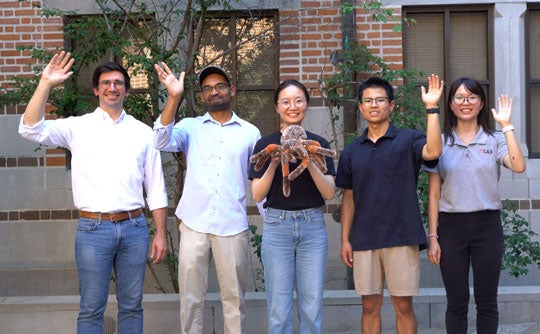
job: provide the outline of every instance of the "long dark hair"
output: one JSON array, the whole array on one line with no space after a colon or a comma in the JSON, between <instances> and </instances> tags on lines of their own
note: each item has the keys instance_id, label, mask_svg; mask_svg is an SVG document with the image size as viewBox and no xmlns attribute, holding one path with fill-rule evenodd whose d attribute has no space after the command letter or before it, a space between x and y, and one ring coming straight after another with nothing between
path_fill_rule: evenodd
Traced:
<instances>
[{"instance_id":1,"label":"long dark hair","mask_svg":"<svg viewBox=\"0 0 540 334\"><path fill-rule=\"evenodd\" d=\"M454 97L455 93L462 84L466 90L471 93L480 97L480 101L483 105L477 117L477 122L482 128L484 132L491 135L494 131L490 123L487 102L485 93L480 83L476 79L469 77L462 77L453 82L450 88L446 104L446 109L444 121L444 129L443 131L445 142L449 140L452 145L454 142L453 129L457 123L457 118L451 108L451 104Z\"/></svg>"},{"instance_id":2,"label":"long dark hair","mask_svg":"<svg viewBox=\"0 0 540 334\"><path fill-rule=\"evenodd\" d=\"M292 79L287 79L279 84L277 88L275 89L274 102L276 106L278 103L279 94L281 91L289 86L295 86L302 90L305 96L306 102L309 103L310 97L307 89L303 84L296 80Z\"/></svg>"}]
</instances>

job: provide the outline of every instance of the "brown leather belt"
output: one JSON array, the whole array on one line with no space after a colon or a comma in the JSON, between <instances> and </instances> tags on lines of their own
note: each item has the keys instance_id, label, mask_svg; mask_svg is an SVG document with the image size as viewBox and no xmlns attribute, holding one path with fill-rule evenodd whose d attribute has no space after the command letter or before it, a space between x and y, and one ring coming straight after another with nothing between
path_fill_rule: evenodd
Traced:
<instances>
[{"instance_id":1,"label":"brown leather belt","mask_svg":"<svg viewBox=\"0 0 540 334\"><path fill-rule=\"evenodd\" d=\"M142 210L143 209L139 208L131 211L126 211L114 213L103 213L97 212L79 211L79 218L94 219L99 219L107 221L119 221L126 220L130 218L136 218L142 214Z\"/></svg>"}]
</instances>

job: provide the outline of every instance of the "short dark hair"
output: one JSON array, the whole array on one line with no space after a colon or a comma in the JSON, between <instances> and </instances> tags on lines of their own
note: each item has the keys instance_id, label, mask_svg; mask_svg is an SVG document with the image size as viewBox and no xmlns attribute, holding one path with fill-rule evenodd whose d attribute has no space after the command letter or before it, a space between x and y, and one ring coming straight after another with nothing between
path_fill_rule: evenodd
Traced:
<instances>
[{"instance_id":1,"label":"short dark hair","mask_svg":"<svg viewBox=\"0 0 540 334\"><path fill-rule=\"evenodd\" d=\"M98 66L94 71L92 79L92 87L97 89L99 85L99 81L101 74L116 71L121 72L124 77L125 84L126 90L130 90L130 79L129 75L123 66L115 62L108 62Z\"/></svg>"},{"instance_id":2,"label":"short dark hair","mask_svg":"<svg viewBox=\"0 0 540 334\"><path fill-rule=\"evenodd\" d=\"M302 90L305 96L306 101L309 103L309 98L310 100L309 94L307 88L303 84L296 80L292 79L287 79L279 84L277 88L275 89L274 102L277 106L279 95L279 93L284 89L290 86L295 86Z\"/></svg>"},{"instance_id":3,"label":"short dark hair","mask_svg":"<svg viewBox=\"0 0 540 334\"><path fill-rule=\"evenodd\" d=\"M363 82L358 88L357 93L357 97L360 102L362 98L364 90L371 88L383 88L386 92L389 102L394 100L394 90L391 84L387 80L377 77L371 77Z\"/></svg>"},{"instance_id":4,"label":"short dark hair","mask_svg":"<svg viewBox=\"0 0 540 334\"><path fill-rule=\"evenodd\" d=\"M455 93L462 84L466 90L472 94L479 96L483 106L480 110L477 118L477 122L487 134L492 134L493 132L489 117L490 113L488 111L486 94L480 83L475 79L471 77L463 77L454 81L450 86L446 103L446 110L444 120L444 127L443 131L445 140L449 140L452 144L454 143L453 128L457 123L457 118L451 108L451 104L454 97Z\"/></svg>"}]
</instances>

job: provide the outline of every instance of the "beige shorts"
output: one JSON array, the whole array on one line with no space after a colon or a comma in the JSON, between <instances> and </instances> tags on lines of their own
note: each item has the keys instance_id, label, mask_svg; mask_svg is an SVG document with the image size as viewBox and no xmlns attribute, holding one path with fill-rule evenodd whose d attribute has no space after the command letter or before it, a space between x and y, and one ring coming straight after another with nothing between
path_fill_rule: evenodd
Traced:
<instances>
[{"instance_id":1,"label":"beige shorts","mask_svg":"<svg viewBox=\"0 0 540 334\"><path fill-rule=\"evenodd\" d=\"M419 246L405 246L393 247L364 251L357 251L353 252L353 271L355 290L358 295L366 295L383 294L384 281L391 296L403 297L416 295L419 289L420 273L420 269Z\"/></svg>"}]
</instances>

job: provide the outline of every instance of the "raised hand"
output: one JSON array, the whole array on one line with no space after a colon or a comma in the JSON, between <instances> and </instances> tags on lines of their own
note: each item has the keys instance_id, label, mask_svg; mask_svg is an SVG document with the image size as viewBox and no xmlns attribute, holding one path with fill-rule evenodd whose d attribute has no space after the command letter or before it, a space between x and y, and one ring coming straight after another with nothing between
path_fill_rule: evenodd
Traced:
<instances>
[{"instance_id":1,"label":"raised hand","mask_svg":"<svg viewBox=\"0 0 540 334\"><path fill-rule=\"evenodd\" d=\"M168 93L170 97L180 97L184 90L184 82L185 72L181 73L178 80L168 66L165 63L161 62L159 64L155 64L154 66L157 72L159 81L167 88Z\"/></svg>"},{"instance_id":2,"label":"raised hand","mask_svg":"<svg viewBox=\"0 0 540 334\"><path fill-rule=\"evenodd\" d=\"M428 77L428 88L427 93L424 86L421 86L422 99L427 109L428 108L436 108L441 97L444 89L444 81L440 80L438 75L432 74Z\"/></svg>"},{"instance_id":3,"label":"raised hand","mask_svg":"<svg viewBox=\"0 0 540 334\"><path fill-rule=\"evenodd\" d=\"M493 116L494 120L502 126L500 127L504 127L511 124L512 103L512 99L506 95L502 95L498 97L498 105L499 109L498 111L494 108L491 109Z\"/></svg>"},{"instance_id":4,"label":"raised hand","mask_svg":"<svg viewBox=\"0 0 540 334\"><path fill-rule=\"evenodd\" d=\"M74 73L70 70L75 60L70 56L72 55L68 52L63 51L59 54L55 54L45 68L41 76L41 80L48 82L51 86L59 84L63 82L70 77Z\"/></svg>"}]
</instances>

